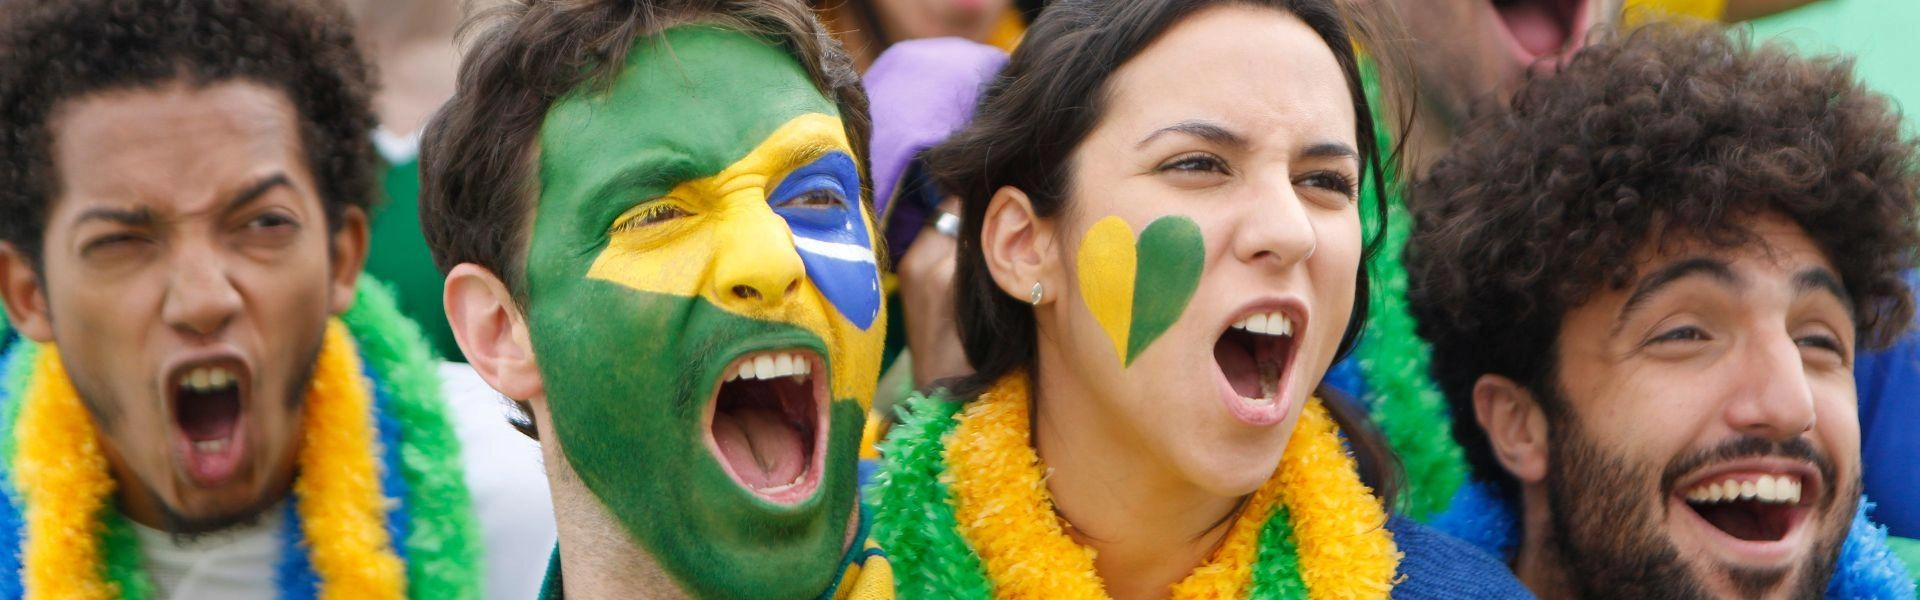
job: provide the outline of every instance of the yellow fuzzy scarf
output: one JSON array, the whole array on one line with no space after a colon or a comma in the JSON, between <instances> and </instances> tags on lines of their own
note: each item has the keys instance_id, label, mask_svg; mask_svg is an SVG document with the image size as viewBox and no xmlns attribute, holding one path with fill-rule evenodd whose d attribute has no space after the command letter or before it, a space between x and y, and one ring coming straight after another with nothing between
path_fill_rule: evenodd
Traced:
<instances>
[{"instance_id":1,"label":"yellow fuzzy scarf","mask_svg":"<svg viewBox=\"0 0 1920 600\"><path fill-rule=\"evenodd\" d=\"M1317 398L1306 405L1274 476L1251 496L1219 546L1206 562L1172 588L1172 598L1247 598L1262 528L1278 502L1287 508L1296 543L1299 575L1313 598L1387 599L1400 556L1386 527L1386 511L1359 478L1354 461L1343 448L1337 428ZM1005 378L967 407L945 443L948 471L942 479L950 486L961 533L983 562L996 597L1026 599L1099 599L1107 597L1094 565L1094 550L1077 545L1062 529L1043 478L1044 467L1030 445L1028 384L1024 375Z\"/></svg>"},{"instance_id":2,"label":"yellow fuzzy scarf","mask_svg":"<svg viewBox=\"0 0 1920 600\"><path fill-rule=\"evenodd\" d=\"M371 399L356 350L344 324L331 321L305 404L305 443L298 451L299 477L293 487L314 570L321 582L319 598L330 600L399 599L405 594L404 566L394 551L384 524L385 508L378 477L375 427ZM25 503L26 539L23 550L23 579L29 598L106 600L119 597L119 589L103 577L102 518L116 489L92 421L64 371L57 349L49 344L40 352L17 426L18 454L14 476Z\"/></svg>"}]
</instances>

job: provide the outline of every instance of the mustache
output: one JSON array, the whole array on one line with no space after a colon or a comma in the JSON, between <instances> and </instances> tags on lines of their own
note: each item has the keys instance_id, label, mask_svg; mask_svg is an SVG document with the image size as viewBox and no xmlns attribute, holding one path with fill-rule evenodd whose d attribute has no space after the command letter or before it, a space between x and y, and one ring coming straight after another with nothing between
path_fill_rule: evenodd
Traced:
<instances>
[{"instance_id":1,"label":"mustache","mask_svg":"<svg viewBox=\"0 0 1920 600\"><path fill-rule=\"evenodd\" d=\"M1749 436L1742 436L1716 445L1710 448L1687 453L1671 461L1662 474L1661 489L1664 494L1671 494L1680 478L1707 464L1750 458L1776 457L1802 461L1812 464L1820 475L1831 498L1836 484L1836 469L1832 460L1825 454L1816 449L1805 437L1796 437L1781 441Z\"/></svg>"}]
</instances>

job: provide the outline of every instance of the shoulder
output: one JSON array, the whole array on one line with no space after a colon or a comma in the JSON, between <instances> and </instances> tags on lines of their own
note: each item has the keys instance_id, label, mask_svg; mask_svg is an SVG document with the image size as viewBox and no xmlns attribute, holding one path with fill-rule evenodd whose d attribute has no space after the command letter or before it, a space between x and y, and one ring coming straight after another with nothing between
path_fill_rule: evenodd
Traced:
<instances>
[{"instance_id":1,"label":"shoulder","mask_svg":"<svg viewBox=\"0 0 1920 600\"><path fill-rule=\"evenodd\" d=\"M1494 557L1467 543L1396 514L1389 521L1388 526L1400 551L1405 553L1397 571L1402 580L1393 590L1392 596L1397 599L1475 598L1479 600L1529 599L1535 597L1514 576L1508 567Z\"/></svg>"}]
</instances>

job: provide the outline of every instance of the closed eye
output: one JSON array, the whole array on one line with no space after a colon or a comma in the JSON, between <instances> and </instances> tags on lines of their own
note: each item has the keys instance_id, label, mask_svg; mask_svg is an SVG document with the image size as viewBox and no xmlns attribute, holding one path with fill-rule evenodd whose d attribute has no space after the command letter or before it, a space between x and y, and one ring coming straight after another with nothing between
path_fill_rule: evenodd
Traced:
<instances>
[{"instance_id":1,"label":"closed eye","mask_svg":"<svg viewBox=\"0 0 1920 600\"><path fill-rule=\"evenodd\" d=\"M1691 341L1704 341L1709 339L1705 332L1697 327L1689 326L1682 326L1660 333L1649 340L1648 344Z\"/></svg>"},{"instance_id":2,"label":"closed eye","mask_svg":"<svg viewBox=\"0 0 1920 600\"><path fill-rule=\"evenodd\" d=\"M1821 349L1831 351L1837 354L1842 353L1844 348L1840 342L1831 336L1823 335L1812 335L1808 336L1804 336L1794 339L1797 346Z\"/></svg>"},{"instance_id":3,"label":"closed eye","mask_svg":"<svg viewBox=\"0 0 1920 600\"><path fill-rule=\"evenodd\" d=\"M630 216L617 222L613 229L613 233L619 233L666 222L690 216L693 214L679 205L669 202L653 202L639 208L637 212L631 212Z\"/></svg>"}]
</instances>

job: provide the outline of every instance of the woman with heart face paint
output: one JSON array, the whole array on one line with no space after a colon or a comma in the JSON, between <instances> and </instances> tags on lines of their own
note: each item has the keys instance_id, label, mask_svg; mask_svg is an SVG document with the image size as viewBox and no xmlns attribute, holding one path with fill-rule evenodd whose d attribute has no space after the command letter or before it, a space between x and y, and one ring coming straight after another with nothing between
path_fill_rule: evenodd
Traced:
<instances>
[{"instance_id":1,"label":"woman with heart face paint","mask_svg":"<svg viewBox=\"0 0 1920 600\"><path fill-rule=\"evenodd\" d=\"M1373 431L1338 400L1318 398L1319 380L1357 335L1365 293L1361 180L1378 180L1381 161L1344 10L1333 0L1231 2L1158 0L1128 3L1064 2L1051 5L984 98L972 124L928 155L935 179L964 203L957 263L957 318L968 360L979 370L941 398L917 399L881 451L887 462L879 478L875 532L894 560L901 597L1383 597L1449 593L1525 596L1501 564L1387 514L1391 460Z\"/></svg>"}]
</instances>

